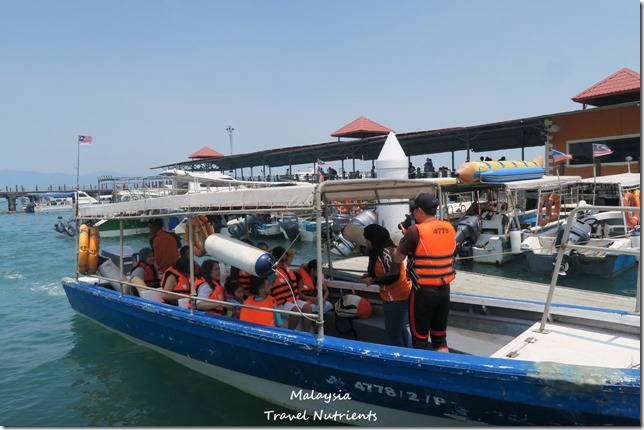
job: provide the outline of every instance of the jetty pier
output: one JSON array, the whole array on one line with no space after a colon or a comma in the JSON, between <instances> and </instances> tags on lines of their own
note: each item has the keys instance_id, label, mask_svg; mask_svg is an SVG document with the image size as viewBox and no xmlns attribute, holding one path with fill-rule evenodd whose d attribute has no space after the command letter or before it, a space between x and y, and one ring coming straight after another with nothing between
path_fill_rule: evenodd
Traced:
<instances>
[{"instance_id":1,"label":"jetty pier","mask_svg":"<svg viewBox=\"0 0 644 430\"><path fill-rule=\"evenodd\" d=\"M21 185L14 185L13 187L7 186L0 189L0 198L6 199L8 203L8 212L16 212L17 208L17 202L20 201L23 208L29 200L29 195L33 194L61 192L71 192L76 190L76 186L63 185L40 187L36 186L28 187ZM111 193L112 189L99 189L96 185L92 186L87 186L81 187L80 190L85 192L89 195L96 198L101 194Z\"/></svg>"}]
</instances>

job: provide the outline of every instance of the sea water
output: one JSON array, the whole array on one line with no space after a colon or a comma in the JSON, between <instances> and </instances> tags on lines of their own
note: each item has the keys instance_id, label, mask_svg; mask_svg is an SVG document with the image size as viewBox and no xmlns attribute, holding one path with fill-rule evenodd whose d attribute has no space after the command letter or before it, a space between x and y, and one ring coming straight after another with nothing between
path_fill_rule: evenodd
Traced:
<instances>
[{"instance_id":1,"label":"sea water","mask_svg":"<svg viewBox=\"0 0 644 430\"><path fill-rule=\"evenodd\" d=\"M187 368L158 353L133 343L73 311L69 305L60 281L64 276L74 276L76 239L58 233L53 228L59 215L67 217L72 214L36 214L15 213L0 215L0 343L1 347L0 374L0 426L174 426L299 425L298 421L273 423L267 422L264 411L281 409ZM563 285L630 296L635 296L636 268L614 279L606 280L568 278L563 280ZM527 271L526 264L515 263L499 267L471 264L459 264L459 270L471 270L495 275L549 282L549 277L535 275ZM296 242L294 264L302 264L316 256L311 243ZM137 250L149 244L149 235L125 237L125 244ZM101 238L101 246L119 245L119 238ZM290 244L286 239L267 240L271 247ZM315 422L320 425L329 425L333 422Z\"/></svg>"}]
</instances>

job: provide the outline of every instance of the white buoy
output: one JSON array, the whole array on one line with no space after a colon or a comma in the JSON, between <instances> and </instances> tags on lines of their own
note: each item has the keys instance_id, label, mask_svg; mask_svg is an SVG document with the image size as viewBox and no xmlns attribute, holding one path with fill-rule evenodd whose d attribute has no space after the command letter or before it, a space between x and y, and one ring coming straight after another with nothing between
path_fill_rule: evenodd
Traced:
<instances>
[{"instance_id":1,"label":"white buoy","mask_svg":"<svg viewBox=\"0 0 644 430\"><path fill-rule=\"evenodd\" d=\"M207 253L218 261L243 270L256 276L265 277L273 273L273 267L275 264L275 258L269 253L236 239L218 234L212 234L205 239L205 248Z\"/></svg>"},{"instance_id":2,"label":"white buoy","mask_svg":"<svg viewBox=\"0 0 644 430\"><path fill-rule=\"evenodd\" d=\"M522 238L522 234L520 230L513 227L510 231L510 236L511 250L512 254L521 254L522 252L521 248Z\"/></svg>"},{"instance_id":3,"label":"white buoy","mask_svg":"<svg viewBox=\"0 0 644 430\"><path fill-rule=\"evenodd\" d=\"M394 133L390 132L375 163L378 178L393 179L404 179L408 178L408 172L409 162L406 155L396 137ZM391 199L387 202L393 202L400 201L402 204L386 205L381 205L377 206L378 218L378 223L388 230L394 243L398 243L402 237L402 232L398 229L398 225L405 220L405 216L409 211L408 200Z\"/></svg>"}]
</instances>

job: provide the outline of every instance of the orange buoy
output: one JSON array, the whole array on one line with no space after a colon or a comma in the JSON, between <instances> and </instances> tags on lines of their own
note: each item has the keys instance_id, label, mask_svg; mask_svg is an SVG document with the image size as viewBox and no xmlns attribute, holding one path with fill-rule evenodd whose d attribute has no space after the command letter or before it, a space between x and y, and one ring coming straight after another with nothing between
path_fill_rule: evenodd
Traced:
<instances>
[{"instance_id":1,"label":"orange buoy","mask_svg":"<svg viewBox=\"0 0 644 430\"><path fill-rule=\"evenodd\" d=\"M97 227L89 227L89 251L88 264L87 274L96 274L97 269L98 265L99 255L99 241L100 243L99 231Z\"/></svg>"},{"instance_id":2,"label":"orange buoy","mask_svg":"<svg viewBox=\"0 0 644 430\"><path fill-rule=\"evenodd\" d=\"M628 191L624 193L623 202L623 206L636 207L640 207L640 190L636 189L633 193L628 192ZM632 212L625 212L625 219L628 226L633 227L637 226L639 224L640 214L637 212L630 211Z\"/></svg>"},{"instance_id":3,"label":"orange buoy","mask_svg":"<svg viewBox=\"0 0 644 430\"><path fill-rule=\"evenodd\" d=\"M82 274L86 274L88 270L89 244L89 228L86 223L80 226L79 238L78 259L78 263L77 272Z\"/></svg>"}]
</instances>

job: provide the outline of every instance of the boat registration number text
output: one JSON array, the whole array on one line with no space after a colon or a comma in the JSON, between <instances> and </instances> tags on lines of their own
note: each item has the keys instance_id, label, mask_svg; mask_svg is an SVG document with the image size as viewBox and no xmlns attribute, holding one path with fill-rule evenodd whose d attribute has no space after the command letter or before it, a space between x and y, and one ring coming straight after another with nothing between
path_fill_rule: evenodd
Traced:
<instances>
[{"instance_id":1,"label":"boat registration number text","mask_svg":"<svg viewBox=\"0 0 644 430\"><path fill-rule=\"evenodd\" d=\"M412 391L408 391L400 389L398 390L388 386L387 386L358 381L355 384L355 388L364 392L372 393L385 394L391 397L397 397L409 401L416 402L420 402L428 404L432 403L436 405L441 405L447 403L445 399L440 397L429 395L431 394L423 395Z\"/></svg>"}]
</instances>

